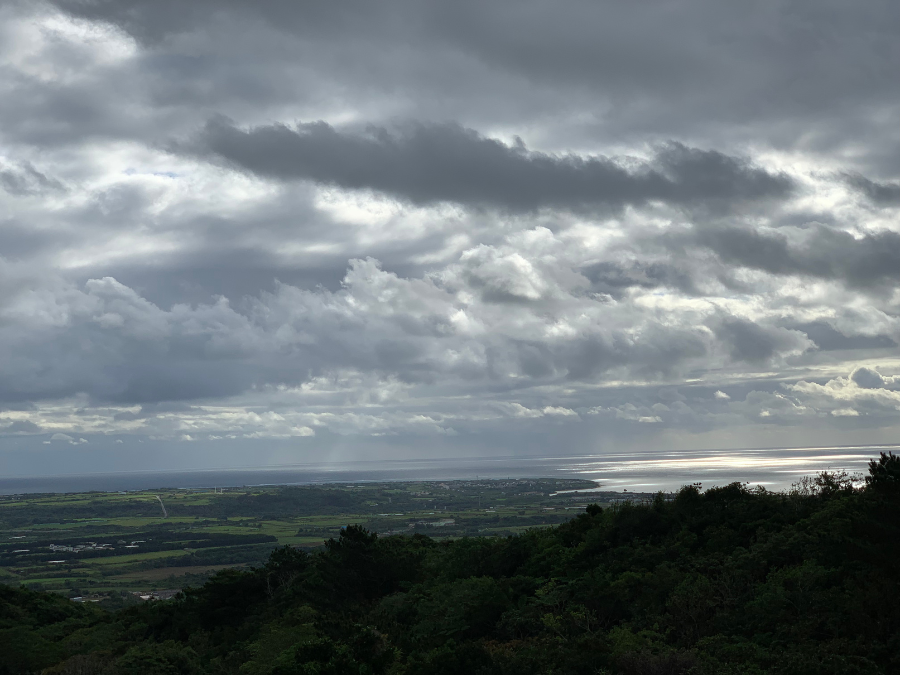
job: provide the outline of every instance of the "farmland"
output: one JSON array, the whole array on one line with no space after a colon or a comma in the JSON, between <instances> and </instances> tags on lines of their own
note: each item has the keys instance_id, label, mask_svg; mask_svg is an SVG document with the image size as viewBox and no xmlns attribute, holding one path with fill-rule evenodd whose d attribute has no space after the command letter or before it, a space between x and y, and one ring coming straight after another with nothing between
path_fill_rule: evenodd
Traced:
<instances>
[{"instance_id":1,"label":"farmland","mask_svg":"<svg viewBox=\"0 0 900 675\"><path fill-rule=\"evenodd\" d=\"M274 548L286 545L316 549L348 524L359 524L382 535L423 533L439 539L467 536L507 536L530 528L562 523L590 503L621 499L622 495L598 491L592 481L552 479L432 481L190 490L167 489L111 493L15 495L0 498L0 583L27 586L116 605L132 600L134 594L200 584L218 569L260 565Z\"/></svg>"}]
</instances>

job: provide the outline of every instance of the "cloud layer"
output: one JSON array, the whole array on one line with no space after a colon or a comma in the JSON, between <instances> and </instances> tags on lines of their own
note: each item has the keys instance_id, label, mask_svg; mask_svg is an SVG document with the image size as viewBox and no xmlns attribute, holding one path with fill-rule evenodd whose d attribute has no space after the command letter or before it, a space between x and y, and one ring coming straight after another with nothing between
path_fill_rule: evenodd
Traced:
<instances>
[{"instance_id":1,"label":"cloud layer","mask_svg":"<svg viewBox=\"0 0 900 675\"><path fill-rule=\"evenodd\" d=\"M258 175L282 180L303 179L347 189L381 192L417 204L452 202L471 207L484 206L524 212L538 209L575 210L607 206L617 210L626 205L641 206L654 201L678 205L733 203L784 198L791 192L792 182L785 174L774 175L737 158L671 143L659 149L650 162L631 161L631 169L605 156L555 155L529 151L519 137L513 147L456 125L416 125L397 134L376 126L363 134L340 133L325 122L301 124L293 128L278 124L241 131L224 119L210 120L195 142L201 155L209 153Z\"/></svg>"},{"instance_id":2,"label":"cloud layer","mask_svg":"<svg viewBox=\"0 0 900 675\"><path fill-rule=\"evenodd\" d=\"M367 3L75 2L6 4L0 17L0 452L19 453L16 472L38 471L44 453L80 453L88 470L103 463L93 449L116 443L123 469L143 465L135 444L196 449L197 465L229 465L346 456L592 452L607 448L712 447L882 442L899 428L897 345L900 341L900 148L896 11L883 1L727 7L704 0L631 4L579 2L472 3Z\"/></svg>"}]
</instances>

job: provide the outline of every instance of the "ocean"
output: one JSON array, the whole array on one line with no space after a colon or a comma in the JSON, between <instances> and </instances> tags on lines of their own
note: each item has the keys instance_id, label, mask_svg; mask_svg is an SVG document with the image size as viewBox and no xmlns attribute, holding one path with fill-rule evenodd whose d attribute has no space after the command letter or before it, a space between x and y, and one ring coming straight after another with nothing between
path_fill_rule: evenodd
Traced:
<instances>
[{"instance_id":1,"label":"ocean","mask_svg":"<svg viewBox=\"0 0 900 675\"><path fill-rule=\"evenodd\" d=\"M159 488L199 488L399 481L546 477L581 478L596 481L599 487L607 490L644 492L673 491L686 484L701 483L703 488L740 481L774 490L785 490L802 477L825 470L841 470L864 475L869 461L881 452L898 451L899 446L854 446L850 447L825 447L651 452L554 457L502 457L453 459L388 460L337 464L304 464L226 469L201 469L175 472L153 471L12 477L0 477L0 494L59 493L98 491L124 491Z\"/></svg>"}]
</instances>

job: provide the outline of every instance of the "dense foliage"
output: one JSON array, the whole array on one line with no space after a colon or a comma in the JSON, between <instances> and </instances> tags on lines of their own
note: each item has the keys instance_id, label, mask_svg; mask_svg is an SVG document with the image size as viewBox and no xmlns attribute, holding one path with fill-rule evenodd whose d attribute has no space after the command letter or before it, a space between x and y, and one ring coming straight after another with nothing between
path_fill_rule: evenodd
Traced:
<instances>
[{"instance_id":1,"label":"dense foliage","mask_svg":"<svg viewBox=\"0 0 900 675\"><path fill-rule=\"evenodd\" d=\"M0 588L0 673L187 675L191 673L258 675L331 674L577 674L778 673L802 675L900 673L900 457L883 456L873 461L864 487L856 487L845 477L826 474L786 495L734 484L704 491L685 486L674 498L604 509L595 506L563 525L505 538L469 538L438 542L421 535L381 538L353 525L313 554L285 547L275 551L264 566L250 571L224 570L201 588L187 590L175 601L150 603L111 614L46 594Z\"/></svg>"}]
</instances>

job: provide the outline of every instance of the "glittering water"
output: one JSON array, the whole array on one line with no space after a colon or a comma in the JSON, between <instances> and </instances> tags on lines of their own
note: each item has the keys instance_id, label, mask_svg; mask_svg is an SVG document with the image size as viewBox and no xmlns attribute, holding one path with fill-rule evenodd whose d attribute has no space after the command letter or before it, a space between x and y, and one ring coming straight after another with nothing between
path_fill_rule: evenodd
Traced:
<instances>
[{"instance_id":1,"label":"glittering water","mask_svg":"<svg viewBox=\"0 0 900 675\"><path fill-rule=\"evenodd\" d=\"M558 457L497 457L474 459L393 460L339 464L307 464L234 469L169 472L137 472L33 477L0 478L0 494L114 491L161 488L187 488L411 480L441 480L487 478L566 477L594 480L604 489L645 492L675 490L684 484L701 483L706 488L738 481L763 486L771 490L784 490L802 477L825 470L843 470L865 474L868 462L880 452L900 451L900 446L869 446L861 447L676 451Z\"/></svg>"},{"instance_id":2,"label":"glittering water","mask_svg":"<svg viewBox=\"0 0 900 675\"><path fill-rule=\"evenodd\" d=\"M771 490L785 490L803 476L826 470L865 474L868 468L868 462L880 452L896 451L897 447L837 447L839 448L761 449L718 451L679 451L636 456L632 455L600 456L571 461L563 470L600 482L603 486L612 490L624 489L642 491L673 490L685 484L702 483L704 488L738 481L763 486Z\"/></svg>"}]
</instances>

